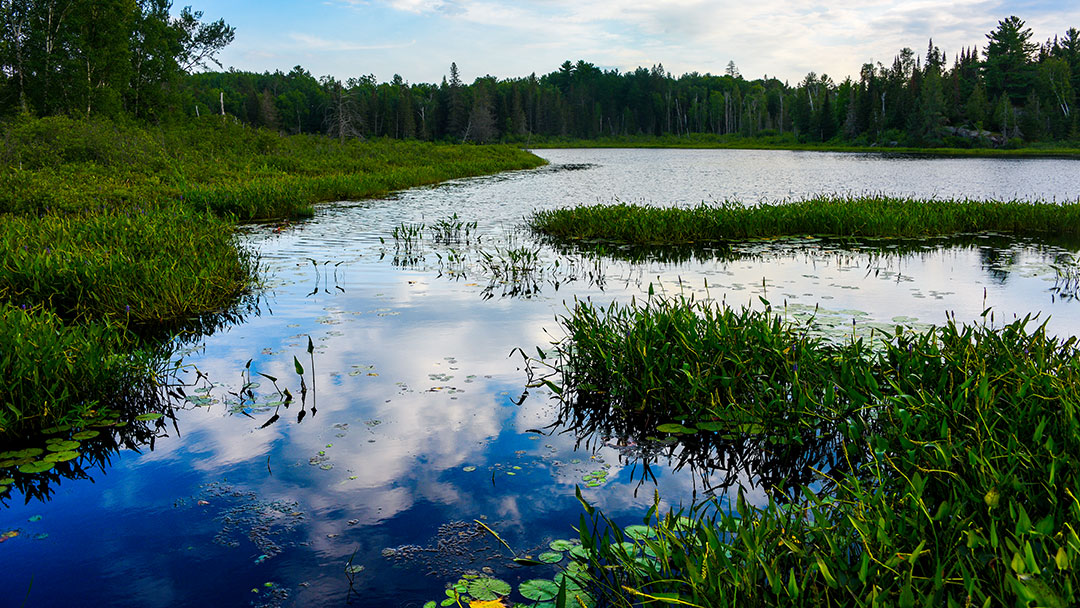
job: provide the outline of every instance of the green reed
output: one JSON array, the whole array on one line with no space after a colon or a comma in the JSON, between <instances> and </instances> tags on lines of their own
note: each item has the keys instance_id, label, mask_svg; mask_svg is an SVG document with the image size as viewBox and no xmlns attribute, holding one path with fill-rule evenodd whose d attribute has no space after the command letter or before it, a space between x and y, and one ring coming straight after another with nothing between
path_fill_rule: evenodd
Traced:
<instances>
[{"instance_id":1,"label":"green reed","mask_svg":"<svg viewBox=\"0 0 1080 608\"><path fill-rule=\"evenodd\" d=\"M254 282L256 270L253 254L237 246L233 224L204 213L194 213L179 207L170 210L128 211L7 218L0 233L0 301L31 307L44 306L69 323L108 319L133 327L179 325L195 317L229 308Z\"/></svg>"},{"instance_id":2,"label":"green reed","mask_svg":"<svg viewBox=\"0 0 1080 608\"><path fill-rule=\"evenodd\" d=\"M1014 201L1008 202L968 200L949 201L904 199L883 196L851 197L825 196L794 202L745 205L729 201L686 208L662 208L630 204L594 205L535 212L529 221L533 230L557 239L594 239L626 244L677 244L718 242L791 236L877 237L923 237L972 232L998 232L1019 235L1060 236L1080 236L1080 202L1059 203Z\"/></svg>"},{"instance_id":3,"label":"green reed","mask_svg":"<svg viewBox=\"0 0 1080 608\"><path fill-rule=\"evenodd\" d=\"M732 311L686 300L652 301L600 310L581 301L563 321L567 335L542 362L558 372L551 384L571 407L608 408L658 427L657 433L747 435L797 441L799 428L839 437L844 454L840 466L820 470L820 483L778 489L766 505L753 506L739 495L731 504L719 499L688 507L688 520L650 511L646 557L621 558L615 550L624 540L599 512L586 507L593 521L582 523L582 541L597 549L591 567L597 591L619 606L660 602L701 606L830 605L841 606L1064 606L1076 603L1080 516L1080 352L1076 338L1057 339L1025 317L998 328L987 310L981 323L963 326L953 320L920 334L901 330L867 344L855 339L838 344L807 337L803 327L784 324L769 311Z\"/></svg>"},{"instance_id":4,"label":"green reed","mask_svg":"<svg viewBox=\"0 0 1080 608\"><path fill-rule=\"evenodd\" d=\"M7 303L0 303L0 361L4 381L0 388L0 436L13 434L28 429L62 423L96 408L99 401L123 394L126 386L152 382L151 357L143 351L133 352L122 327L110 321L70 326L56 315L40 306L24 308Z\"/></svg>"}]
</instances>

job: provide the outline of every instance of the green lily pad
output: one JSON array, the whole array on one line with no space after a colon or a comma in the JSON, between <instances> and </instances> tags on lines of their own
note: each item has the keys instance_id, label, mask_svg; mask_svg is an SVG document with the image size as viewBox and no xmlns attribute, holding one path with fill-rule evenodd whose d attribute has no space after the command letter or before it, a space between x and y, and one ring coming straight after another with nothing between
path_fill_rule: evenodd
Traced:
<instances>
[{"instance_id":1,"label":"green lily pad","mask_svg":"<svg viewBox=\"0 0 1080 608\"><path fill-rule=\"evenodd\" d=\"M477 600L486 601L494 600L507 595L511 592L511 587L509 583L499 579L487 577L480 577L469 582L467 589L469 594Z\"/></svg>"},{"instance_id":2,"label":"green lily pad","mask_svg":"<svg viewBox=\"0 0 1080 608\"><path fill-rule=\"evenodd\" d=\"M135 417L135 420L140 421L147 421L156 420L162 418L164 414L158 413L145 413L147 414L142 414Z\"/></svg>"},{"instance_id":3,"label":"green lily pad","mask_svg":"<svg viewBox=\"0 0 1080 608\"><path fill-rule=\"evenodd\" d=\"M55 426L44 429L41 432L44 434L48 434L61 433L70 430L70 425L58 425L60 426Z\"/></svg>"},{"instance_id":4,"label":"green lily pad","mask_svg":"<svg viewBox=\"0 0 1080 608\"><path fill-rule=\"evenodd\" d=\"M538 560L542 562L552 564L560 562L563 558L563 554L559 552L549 551L550 552L545 552L538 555Z\"/></svg>"},{"instance_id":5,"label":"green lily pad","mask_svg":"<svg viewBox=\"0 0 1080 608\"><path fill-rule=\"evenodd\" d=\"M79 457L80 453L76 451L64 451L62 452L54 452L46 456L42 460L45 462L50 462L55 463L73 460Z\"/></svg>"},{"instance_id":6,"label":"green lily pad","mask_svg":"<svg viewBox=\"0 0 1080 608\"><path fill-rule=\"evenodd\" d=\"M662 424L657 427L657 430L664 433L681 434L696 434L697 430L680 424L672 423L665 424Z\"/></svg>"},{"instance_id":7,"label":"green lily pad","mask_svg":"<svg viewBox=\"0 0 1080 608\"><path fill-rule=\"evenodd\" d=\"M580 545L577 545L570 549L570 555L575 559L583 561L588 561L595 552Z\"/></svg>"},{"instance_id":8,"label":"green lily pad","mask_svg":"<svg viewBox=\"0 0 1080 608\"><path fill-rule=\"evenodd\" d=\"M534 601L543 602L551 601L557 597L559 590L559 586L550 580L538 579L533 579L522 582L519 586L519 593L526 598Z\"/></svg>"},{"instance_id":9,"label":"green lily pad","mask_svg":"<svg viewBox=\"0 0 1080 608\"><path fill-rule=\"evenodd\" d=\"M59 441L47 444L47 449L51 452L65 452L75 450L81 447L81 443L77 441Z\"/></svg>"},{"instance_id":10,"label":"green lily pad","mask_svg":"<svg viewBox=\"0 0 1080 608\"><path fill-rule=\"evenodd\" d=\"M463 467L462 471L465 472L472 472L476 471L477 467L475 466L469 465L471 466L467 466Z\"/></svg>"},{"instance_id":11,"label":"green lily pad","mask_svg":"<svg viewBox=\"0 0 1080 608\"><path fill-rule=\"evenodd\" d=\"M92 430L86 430L72 435L72 439L81 441L83 440L92 439L99 436L100 432Z\"/></svg>"},{"instance_id":12,"label":"green lily pad","mask_svg":"<svg viewBox=\"0 0 1080 608\"><path fill-rule=\"evenodd\" d=\"M35 461L18 467L19 472L26 474L31 474L40 473L51 469L55 466L53 462Z\"/></svg>"},{"instance_id":13,"label":"green lily pad","mask_svg":"<svg viewBox=\"0 0 1080 608\"><path fill-rule=\"evenodd\" d=\"M34 523L41 521L43 519L41 515L34 515L29 518L28 519L29 522Z\"/></svg>"},{"instance_id":14,"label":"green lily pad","mask_svg":"<svg viewBox=\"0 0 1080 608\"><path fill-rule=\"evenodd\" d=\"M44 453L44 450L40 448L28 448L17 451L11 451L0 453L0 460L7 459L14 459L33 458L39 456Z\"/></svg>"},{"instance_id":15,"label":"green lily pad","mask_svg":"<svg viewBox=\"0 0 1080 608\"><path fill-rule=\"evenodd\" d=\"M350 565L344 570L348 574L356 574L361 572L365 570L365 566L361 565Z\"/></svg>"},{"instance_id":16,"label":"green lily pad","mask_svg":"<svg viewBox=\"0 0 1080 608\"><path fill-rule=\"evenodd\" d=\"M559 551L563 552L571 550L576 544L572 541L559 539L561 540L555 540L550 543L549 546L553 551Z\"/></svg>"},{"instance_id":17,"label":"green lily pad","mask_svg":"<svg viewBox=\"0 0 1080 608\"><path fill-rule=\"evenodd\" d=\"M702 422L697 422L695 425L698 430L710 432L719 432L727 429L729 425L727 423L719 421L706 421Z\"/></svg>"},{"instance_id":18,"label":"green lily pad","mask_svg":"<svg viewBox=\"0 0 1080 608\"><path fill-rule=\"evenodd\" d=\"M624 532L627 537L637 540L643 540L657 537L656 536L656 532L648 526L642 525L633 525L625 528Z\"/></svg>"},{"instance_id":19,"label":"green lily pad","mask_svg":"<svg viewBox=\"0 0 1080 608\"><path fill-rule=\"evenodd\" d=\"M15 480L12 478L3 478L5 479L0 479L0 485L9 485L13 484Z\"/></svg>"}]
</instances>

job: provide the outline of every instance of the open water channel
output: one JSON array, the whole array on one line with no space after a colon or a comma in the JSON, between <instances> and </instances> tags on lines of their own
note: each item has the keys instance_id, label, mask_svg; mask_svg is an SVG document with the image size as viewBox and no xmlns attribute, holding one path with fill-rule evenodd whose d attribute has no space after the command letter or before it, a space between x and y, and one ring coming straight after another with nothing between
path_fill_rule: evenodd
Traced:
<instances>
[{"instance_id":1,"label":"open water channel","mask_svg":"<svg viewBox=\"0 0 1080 608\"><path fill-rule=\"evenodd\" d=\"M640 261L555 251L523 230L525 216L538 209L617 200L662 205L691 205L711 200L776 201L820 194L884 193L917 197L1073 200L1080 196L1080 163L1068 160L935 159L791 152L660 150L542 150L547 167L408 191L382 199L321 206L314 219L282 228L263 226L245 228L244 240L260 254L265 286L243 319L183 347L182 394L174 398L174 419L161 419L152 444L142 434L139 449L104 450L56 468L27 497L15 490L0 501L0 606L391 606L423 606L465 571L489 572L509 582L552 576L556 567L515 568L510 551L476 521L497 532L517 555L538 555L553 539L572 538L581 511L574 489L622 523L639 523L657 488L667 505L677 507L731 482L745 484L750 498L763 501L765 470L704 471L681 462L677 448L637 444L556 425L559 407L547 390L528 388L522 355L562 337L558 320L577 299L624 302L653 290L715 299L732 306L756 305L762 295L795 320L814 314L823 332L843 333L943 323L947 311L970 323L991 306L997 322L1036 312L1059 335L1080 335L1080 308L1054 269L1075 261L1078 245L982 236L899 245L788 241L738 246L739 256L698 255ZM428 237L408 248L390 236L401 224L431 226L455 213L461 221L478 223L467 242L439 243ZM520 247L538 253L532 270L508 282L496 263ZM281 406L286 387L296 400Z\"/></svg>"}]
</instances>

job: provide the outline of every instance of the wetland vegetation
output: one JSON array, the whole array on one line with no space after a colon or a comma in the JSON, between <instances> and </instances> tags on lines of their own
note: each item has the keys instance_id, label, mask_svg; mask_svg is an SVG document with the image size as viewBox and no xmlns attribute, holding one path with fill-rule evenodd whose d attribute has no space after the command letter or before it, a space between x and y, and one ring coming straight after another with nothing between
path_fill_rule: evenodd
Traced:
<instances>
[{"instance_id":1,"label":"wetland vegetation","mask_svg":"<svg viewBox=\"0 0 1080 608\"><path fill-rule=\"evenodd\" d=\"M586 503L591 520L580 525L582 545L591 549L586 577L592 588L614 604L631 606L650 601L700 606L789 604L810 606L1019 605L1063 606L1075 603L1075 561L1080 550L1080 506L1070 489L1076 485L1077 421L1080 369L1076 338L1056 339L1031 316L997 326L989 309L977 325L950 323L920 333L897 327L895 333L837 342L814 336L812 324L787 324L769 308L739 311L689 299L650 298L644 301L600 309L580 300L562 320L565 337L534 362L554 375L544 378L577 415L660 436L719 442L753 441L766 454L825 440L833 443L831 457L805 465L817 479L807 483L796 474L769 487L769 503L755 508L741 497L708 500L669 516L655 506L646 516L648 535L633 539Z\"/></svg>"}]
</instances>

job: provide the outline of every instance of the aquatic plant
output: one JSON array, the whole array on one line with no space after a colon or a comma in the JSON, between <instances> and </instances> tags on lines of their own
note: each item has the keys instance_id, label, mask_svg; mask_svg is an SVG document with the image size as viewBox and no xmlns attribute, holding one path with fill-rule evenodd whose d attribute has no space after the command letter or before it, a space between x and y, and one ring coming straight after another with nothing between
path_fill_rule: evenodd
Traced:
<instances>
[{"instance_id":1,"label":"aquatic plant","mask_svg":"<svg viewBox=\"0 0 1080 608\"><path fill-rule=\"evenodd\" d=\"M599 581L593 588L613 604L630 606L653 598L685 605L900 605L1070 605L1076 602L1076 560L1080 553L1080 501L1074 496L1080 477L1075 455L1080 453L1080 352L1076 338L1056 339L1027 317L996 327L989 309L977 325L946 324L921 333L902 331L880 337L872 347L857 339L840 345L805 337L800 328L779 322L770 311L712 311L712 306L686 300L613 305L601 316L591 304L579 302L563 322L568 337L538 360L557 374L542 380L572 404L606 407L677 437L685 434L762 435L782 441L798 441L800 432L835 433L842 446L839 466L819 468L819 482L784 488L762 506L750 505L740 494L730 503L720 499L689 507L691 522L650 511L646 519L657 540L648 546L658 560L621 559L610 548L625 540L587 503L592 524L581 522L582 544L597 551L588 571Z\"/></svg>"},{"instance_id":2,"label":"aquatic plant","mask_svg":"<svg viewBox=\"0 0 1080 608\"><path fill-rule=\"evenodd\" d=\"M889 238L934 236L976 232L996 232L1017 235L1060 236L1080 237L1080 201L1062 203L1013 201L1009 202L969 200L916 200L882 196L852 197L824 196L800 201L746 205L733 201L699 205L687 208L663 208L632 204L591 205L535 212L529 220L530 227L537 232L559 240L574 239L597 240L629 245L660 244L716 243L790 236L875 237Z\"/></svg>"}]
</instances>

